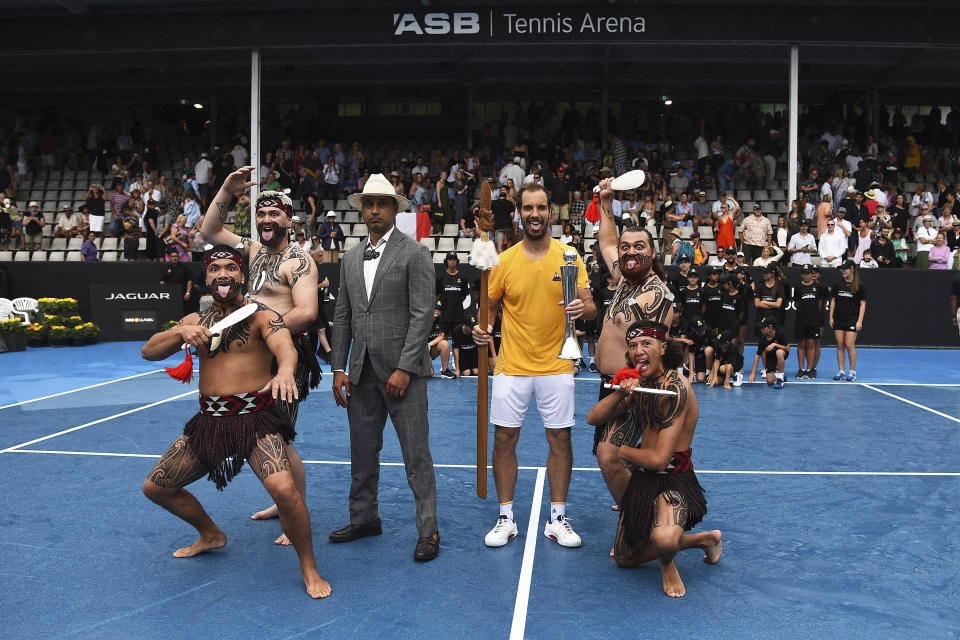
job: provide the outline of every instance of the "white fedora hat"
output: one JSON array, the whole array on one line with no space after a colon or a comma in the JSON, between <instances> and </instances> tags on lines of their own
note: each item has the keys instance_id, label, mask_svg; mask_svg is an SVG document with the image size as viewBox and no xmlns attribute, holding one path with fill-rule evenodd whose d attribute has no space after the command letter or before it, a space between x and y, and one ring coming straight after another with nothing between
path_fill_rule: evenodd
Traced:
<instances>
[{"instance_id":1,"label":"white fedora hat","mask_svg":"<svg viewBox=\"0 0 960 640\"><path fill-rule=\"evenodd\" d=\"M410 207L410 201L405 197L396 194L393 184L381 173L371 174L365 184L362 192L350 195L347 199L350 206L358 211L362 211L362 198L365 196L387 196L392 198L397 202L398 212L408 211Z\"/></svg>"}]
</instances>

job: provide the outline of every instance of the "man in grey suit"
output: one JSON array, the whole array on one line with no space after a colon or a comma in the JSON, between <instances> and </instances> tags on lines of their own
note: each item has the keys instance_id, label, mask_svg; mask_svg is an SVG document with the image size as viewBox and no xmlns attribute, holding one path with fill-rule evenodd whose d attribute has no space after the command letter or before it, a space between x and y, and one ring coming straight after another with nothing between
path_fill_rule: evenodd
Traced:
<instances>
[{"instance_id":1,"label":"man in grey suit","mask_svg":"<svg viewBox=\"0 0 960 640\"><path fill-rule=\"evenodd\" d=\"M381 174L372 175L361 193L349 196L348 203L361 212L370 237L345 252L341 264L340 285L334 320L331 363L334 374L333 391L337 404L347 408L351 441L350 525L329 534L331 542L349 542L365 536L381 535L382 529L378 511L379 456L387 414L391 418L398 436L408 480L416 501L416 523L419 535L413 559L426 562L436 557L439 550L434 469L428 442L427 378L433 374L427 346L433 319L436 275L428 249L397 230L393 223L399 210L409 208L409 200L396 194L393 185ZM349 376L346 372L348 351L350 355Z\"/></svg>"}]
</instances>

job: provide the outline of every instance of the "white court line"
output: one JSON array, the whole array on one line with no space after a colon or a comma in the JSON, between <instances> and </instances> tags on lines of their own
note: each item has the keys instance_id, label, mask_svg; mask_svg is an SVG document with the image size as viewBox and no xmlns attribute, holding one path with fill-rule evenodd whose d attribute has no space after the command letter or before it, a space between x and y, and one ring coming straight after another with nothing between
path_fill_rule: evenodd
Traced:
<instances>
[{"instance_id":1,"label":"white court line","mask_svg":"<svg viewBox=\"0 0 960 640\"><path fill-rule=\"evenodd\" d=\"M538 466L536 484L529 519L525 542L524 551L510 635L510 640L523 640L527 615L528 603L536 545L538 538L539 519L541 510L546 468Z\"/></svg>"},{"instance_id":2,"label":"white court line","mask_svg":"<svg viewBox=\"0 0 960 640\"><path fill-rule=\"evenodd\" d=\"M868 384L877 386L938 387L960 387L960 383L918 383L896 382L872 382ZM808 380L798 381L788 377L787 381L805 385L835 385L839 387L850 387L855 386L844 381L822 380ZM575 377L575 382L599 382L601 378L591 377L581 377ZM744 379L744 384L756 384L754 385L766 384L764 380L757 380L752 383ZM867 383L859 382L855 384L860 384L866 386ZM467 378L476 376L460 376Z\"/></svg>"},{"instance_id":3,"label":"white court line","mask_svg":"<svg viewBox=\"0 0 960 640\"><path fill-rule=\"evenodd\" d=\"M150 371L103 382L74 389L36 398L31 399L6 405L0 406L0 410L14 407L36 402L52 398L70 394L103 386L119 382L154 374L163 371L163 369L158 369Z\"/></svg>"},{"instance_id":4,"label":"white court line","mask_svg":"<svg viewBox=\"0 0 960 640\"><path fill-rule=\"evenodd\" d=\"M858 383L862 386L905 403L932 413L939 416L946 418L955 422L960 423L960 419L909 400L900 396L888 392L881 389L876 388L870 384Z\"/></svg>"},{"instance_id":5,"label":"white court line","mask_svg":"<svg viewBox=\"0 0 960 640\"><path fill-rule=\"evenodd\" d=\"M960 472L902 472L880 471L801 471L779 470L714 470L696 469L697 474L731 475L770 475L805 476L873 476L960 477ZM160 458L160 454L150 454L107 452L23 449L7 450L7 452L16 453L112 457ZM349 466L351 461L327 460L303 460L304 464ZM434 468L467 469L472 470L476 467L471 464L434 464ZM574 467L571 471L600 472L599 467ZM519 466L518 470L534 470L538 472L545 467L535 466ZM381 466L403 467L403 462L382 462Z\"/></svg>"},{"instance_id":6,"label":"white court line","mask_svg":"<svg viewBox=\"0 0 960 640\"><path fill-rule=\"evenodd\" d=\"M190 391L129 410L67 429L59 432L21 443L17 445L0 450L0 454L12 452L22 447L46 440L91 426L131 414L192 395L197 394L199 391L195 389Z\"/></svg>"}]
</instances>

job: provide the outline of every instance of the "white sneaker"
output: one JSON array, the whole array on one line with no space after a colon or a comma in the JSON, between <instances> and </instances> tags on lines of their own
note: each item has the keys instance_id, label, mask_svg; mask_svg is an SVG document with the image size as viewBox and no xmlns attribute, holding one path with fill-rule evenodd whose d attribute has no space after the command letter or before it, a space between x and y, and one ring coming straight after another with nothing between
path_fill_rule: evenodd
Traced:
<instances>
[{"instance_id":1,"label":"white sneaker","mask_svg":"<svg viewBox=\"0 0 960 640\"><path fill-rule=\"evenodd\" d=\"M568 520L565 516L559 516L552 522L548 521L545 525L544 530L544 535L549 538L556 540L561 546L568 547L577 547L581 546L581 538L572 528Z\"/></svg>"},{"instance_id":2,"label":"white sneaker","mask_svg":"<svg viewBox=\"0 0 960 640\"><path fill-rule=\"evenodd\" d=\"M508 541L518 535L518 530L515 521L504 516L500 516L497 521L496 525L486 535L484 541L486 546L491 547L501 547L507 544Z\"/></svg>"},{"instance_id":3,"label":"white sneaker","mask_svg":"<svg viewBox=\"0 0 960 640\"><path fill-rule=\"evenodd\" d=\"M743 375L742 371L738 371L738 372L734 374L732 382L732 387L740 387L743 383Z\"/></svg>"}]
</instances>

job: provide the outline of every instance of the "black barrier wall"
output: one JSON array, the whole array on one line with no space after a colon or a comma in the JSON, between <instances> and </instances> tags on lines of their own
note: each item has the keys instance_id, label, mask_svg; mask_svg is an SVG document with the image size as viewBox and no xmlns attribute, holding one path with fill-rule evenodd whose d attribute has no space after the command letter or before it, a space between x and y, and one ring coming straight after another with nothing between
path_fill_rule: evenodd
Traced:
<instances>
[{"instance_id":1,"label":"black barrier wall","mask_svg":"<svg viewBox=\"0 0 960 640\"><path fill-rule=\"evenodd\" d=\"M861 280L868 288L867 309L858 345L871 346L960 347L960 338L950 319L950 284L956 272L929 270L897 270L875 269L861 271ZM10 298L22 296L35 297L77 297L83 317L94 317L90 296L91 284L158 285L164 265L158 263L57 263L8 262L0 265L6 271ZM320 279L329 278L331 291L335 297L339 283L339 264L319 264ZM839 283L840 275L836 269L823 269L821 282L830 286ZM789 267L785 272L790 285L799 283L799 269ZM787 334L793 338L793 312L787 312ZM823 345L834 345L832 331L824 330ZM469 265L462 265L466 277L476 277L477 270ZM330 302L326 308L329 318L333 318L334 303ZM760 279L760 270L751 268L751 278ZM186 263L198 274L199 264ZM747 335L752 337L752 316ZM667 267L671 275L677 273L674 267ZM160 317L161 322L175 318ZM438 274L443 265L437 265Z\"/></svg>"}]
</instances>

